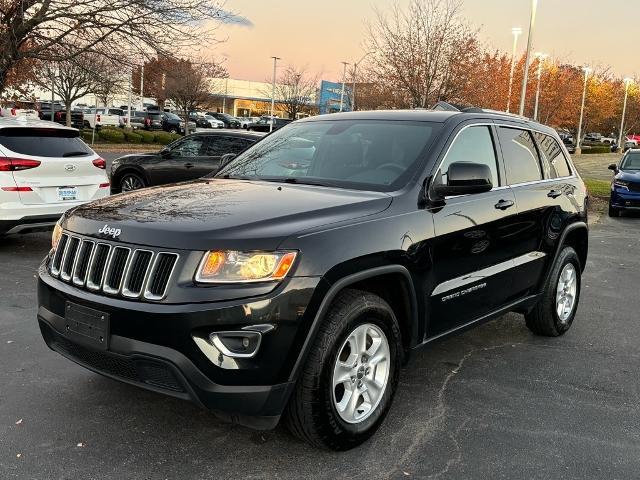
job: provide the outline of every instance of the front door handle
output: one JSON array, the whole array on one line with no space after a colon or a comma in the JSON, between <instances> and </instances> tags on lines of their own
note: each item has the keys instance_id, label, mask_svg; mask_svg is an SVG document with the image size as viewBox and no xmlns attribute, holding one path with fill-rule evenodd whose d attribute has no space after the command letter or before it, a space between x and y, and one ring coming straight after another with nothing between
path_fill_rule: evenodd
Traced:
<instances>
[{"instance_id":1,"label":"front door handle","mask_svg":"<svg viewBox=\"0 0 640 480\"><path fill-rule=\"evenodd\" d=\"M562 191L553 189L548 192L547 196L554 199L562 195Z\"/></svg>"},{"instance_id":2,"label":"front door handle","mask_svg":"<svg viewBox=\"0 0 640 480\"><path fill-rule=\"evenodd\" d=\"M195 167L194 166L194 164L190 163L185 163L184 165L187 169Z\"/></svg>"},{"instance_id":3,"label":"front door handle","mask_svg":"<svg viewBox=\"0 0 640 480\"><path fill-rule=\"evenodd\" d=\"M505 210L513 206L514 202L511 200L500 200L495 206L496 209Z\"/></svg>"}]
</instances>

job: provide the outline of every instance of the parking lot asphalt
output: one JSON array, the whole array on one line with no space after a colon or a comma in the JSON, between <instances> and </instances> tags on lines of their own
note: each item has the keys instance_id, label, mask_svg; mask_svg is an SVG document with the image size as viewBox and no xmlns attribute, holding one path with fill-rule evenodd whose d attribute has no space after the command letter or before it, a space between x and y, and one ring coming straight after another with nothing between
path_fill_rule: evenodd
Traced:
<instances>
[{"instance_id":1,"label":"parking lot asphalt","mask_svg":"<svg viewBox=\"0 0 640 480\"><path fill-rule=\"evenodd\" d=\"M640 218L606 218L591 230L589 259L583 282L582 298L573 328L565 336L555 339L535 337L526 329L522 317L512 314L416 352L402 373L399 388L388 418L372 440L353 451L338 453L315 450L291 436L282 425L273 431L259 432L223 423L192 404L119 383L87 371L46 348L36 324L35 269L49 247L49 234L39 233L0 240L0 478L5 479L272 479L378 478L504 479L637 479L640 468L640 331L638 323L640 308Z\"/></svg>"}]
</instances>

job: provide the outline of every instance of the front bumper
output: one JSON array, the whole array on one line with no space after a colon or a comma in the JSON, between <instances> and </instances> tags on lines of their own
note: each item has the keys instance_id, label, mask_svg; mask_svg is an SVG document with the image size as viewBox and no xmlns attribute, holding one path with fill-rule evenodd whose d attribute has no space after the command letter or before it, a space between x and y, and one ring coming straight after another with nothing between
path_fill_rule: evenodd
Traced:
<instances>
[{"instance_id":1,"label":"front bumper","mask_svg":"<svg viewBox=\"0 0 640 480\"><path fill-rule=\"evenodd\" d=\"M612 189L610 201L612 207L620 209L636 210L640 210L640 192L627 191L619 188Z\"/></svg>"},{"instance_id":2,"label":"front bumper","mask_svg":"<svg viewBox=\"0 0 640 480\"><path fill-rule=\"evenodd\" d=\"M39 271L38 294L38 319L43 338L50 348L86 368L109 377L154 391L191 401L211 410L224 419L255 428L272 428L277 424L295 383L291 372L301 352L315 309L314 293L319 282L318 278L292 278L268 296L253 299L203 304L167 304L122 300L79 290L51 277L43 266ZM258 352L254 358L223 359L217 364L198 347L192 336L217 331L238 330L242 327L267 323L276 327L264 336ZM108 313L110 318L110 331L107 351L79 343L66 333L64 312L67 301Z\"/></svg>"}]
</instances>

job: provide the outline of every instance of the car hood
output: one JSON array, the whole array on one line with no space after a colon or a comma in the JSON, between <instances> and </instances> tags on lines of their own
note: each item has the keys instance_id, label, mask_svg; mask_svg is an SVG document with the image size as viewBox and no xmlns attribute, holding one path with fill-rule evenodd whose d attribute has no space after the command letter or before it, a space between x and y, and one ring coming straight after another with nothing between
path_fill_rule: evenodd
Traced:
<instances>
[{"instance_id":1,"label":"car hood","mask_svg":"<svg viewBox=\"0 0 640 480\"><path fill-rule=\"evenodd\" d=\"M640 171L636 171L628 170L626 171L621 171L616 175L616 179L640 184Z\"/></svg>"},{"instance_id":2,"label":"car hood","mask_svg":"<svg viewBox=\"0 0 640 480\"><path fill-rule=\"evenodd\" d=\"M97 232L107 225L109 229L121 230L117 240L126 243L176 249L205 250L210 249L275 249L286 238L299 231L375 214L389 207L393 197L384 193L257 181L214 179L202 179L196 181L151 188L112 196L78 207L65 219L63 227L74 233L108 239L114 239Z\"/></svg>"}]
</instances>

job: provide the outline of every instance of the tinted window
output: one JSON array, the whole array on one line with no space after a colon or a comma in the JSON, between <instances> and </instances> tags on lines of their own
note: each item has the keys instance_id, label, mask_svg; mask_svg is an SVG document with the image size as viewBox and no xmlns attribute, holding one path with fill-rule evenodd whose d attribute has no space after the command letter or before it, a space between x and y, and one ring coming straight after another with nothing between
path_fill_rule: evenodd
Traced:
<instances>
[{"instance_id":1,"label":"tinted window","mask_svg":"<svg viewBox=\"0 0 640 480\"><path fill-rule=\"evenodd\" d=\"M544 178L557 178L570 176L570 170L562 149L557 141L553 137L538 132L534 132L534 135L539 146L543 157Z\"/></svg>"},{"instance_id":2,"label":"tinted window","mask_svg":"<svg viewBox=\"0 0 640 480\"><path fill-rule=\"evenodd\" d=\"M318 120L290 124L270 135L245 151L219 172L216 176L242 177L282 181L294 179L300 183L313 183L385 191L401 187L414 174L421 157L441 125L428 122L365 120Z\"/></svg>"},{"instance_id":3,"label":"tinted window","mask_svg":"<svg viewBox=\"0 0 640 480\"><path fill-rule=\"evenodd\" d=\"M211 135L209 138L209 142L207 150L207 155L214 156L220 156L229 153L239 153L253 143L253 141L247 139L236 137L231 137L215 135Z\"/></svg>"},{"instance_id":4,"label":"tinted window","mask_svg":"<svg viewBox=\"0 0 640 480\"><path fill-rule=\"evenodd\" d=\"M204 150L205 138L201 136L192 136L185 138L177 143L172 147L172 156L177 157L191 157L200 156L204 155Z\"/></svg>"},{"instance_id":5,"label":"tinted window","mask_svg":"<svg viewBox=\"0 0 640 480\"><path fill-rule=\"evenodd\" d=\"M89 147L79 138L77 131L71 131L51 129L7 128L0 130L0 145L13 152L25 155L47 157L60 157L83 156L94 154Z\"/></svg>"},{"instance_id":6,"label":"tinted window","mask_svg":"<svg viewBox=\"0 0 640 480\"><path fill-rule=\"evenodd\" d=\"M153 114L148 114L148 118L152 120L161 120L161 114L157 113L151 113Z\"/></svg>"},{"instance_id":7,"label":"tinted window","mask_svg":"<svg viewBox=\"0 0 640 480\"><path fill-rule=\"evenodd\" d=\"M125 114L124 113L121 109L109 109L109 114L121 116Z\"/></svg>"},{"instance_id":8,"label":"tinted window","mask_svg":"<svg viewBox=\"0 0 640 480\"><path fill-rule=\"evenodd\" d=\"M516 184L533 181L542 180L542 175L536 149L531 134L527 131L513 128L499 127L499 137L505 165L507 180L509 184Z\"/></svg>"},{"instance_id":9,"label":"tinted window","mask_svg":"<svg viewBox=\"0 0 640 480\"><path fill-rule=\"evenodd\" d=\"M492 182L494 186L500 186L494 145L489 127L485 126L472 126L461 131L450 148L444 160L438 173L440 181L446 185L449 165L455 162L469 162L485 164L491 169L492 175Z\"/></svg>"}]
</instances>

